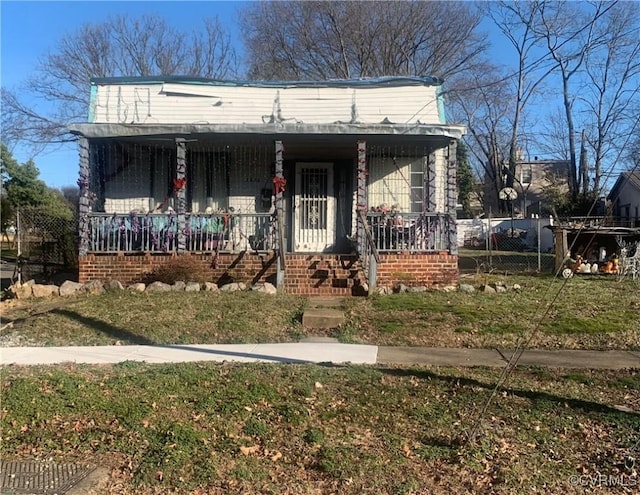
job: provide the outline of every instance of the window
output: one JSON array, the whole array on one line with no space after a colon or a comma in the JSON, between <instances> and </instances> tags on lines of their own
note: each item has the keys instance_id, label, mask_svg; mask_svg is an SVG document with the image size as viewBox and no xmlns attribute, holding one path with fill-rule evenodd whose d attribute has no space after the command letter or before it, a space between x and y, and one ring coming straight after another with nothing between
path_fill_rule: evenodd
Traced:
<instances>
[{"instance_id":1,"label":"window","mask_svg":"<svg viewBox=\"0 0 640 495\"><path fill-rule=\"evenodd\" d=\"M523 169L521 173L521 182L523 185L527 185L531 183L532 179L532 170L530 169Z\"/></svg>"},{"instance_id":2,"label":"window","mask_svg":"<svg viewBox=\"0 0 640 495\"><path fill-rule=\"evenodd\" d=\"M420 160L411 161L410 168L410 211L417 213L422 212L423 206L424 182L424 175L423 162Z\"/></svg>"}]
</instances>

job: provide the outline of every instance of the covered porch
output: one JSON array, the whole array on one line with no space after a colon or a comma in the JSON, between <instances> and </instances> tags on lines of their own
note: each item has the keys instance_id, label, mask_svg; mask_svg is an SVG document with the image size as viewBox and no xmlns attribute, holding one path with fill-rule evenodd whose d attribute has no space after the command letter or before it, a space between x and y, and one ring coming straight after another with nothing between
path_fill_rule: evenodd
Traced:
<instances>
[{"instance_id":1,"label":"covered porch","mask_svg":"<svg viewBox=\"0 0 640 495\"><path fill-rule=\"evenodd\" d=\"M160 133L140 136L114 135L111 131L80 136L80 263L82 280L110 275L109 269L96 270L95 265L137 264L141 273L170 256L195 255L213 270L226 267L239 268L235 260L256 257L270 267L263 273L281 289L297 293L295 281L311 275L300 266L327 261L327 278L337 270L328 261L349 255L349 276L373 288L385 270L379 266L391 257L411 255L396 272L414 272L422 265L408 266L417 255L456 256L455 207L458 198L455 185L455 140L449 135L409 136L337 134L193 133L188 135ZM338 285L328 282L332 289L347 289L341 281ZM135 256L145 256L147 261L131 263Z\"/></svg>"}]
</instances>

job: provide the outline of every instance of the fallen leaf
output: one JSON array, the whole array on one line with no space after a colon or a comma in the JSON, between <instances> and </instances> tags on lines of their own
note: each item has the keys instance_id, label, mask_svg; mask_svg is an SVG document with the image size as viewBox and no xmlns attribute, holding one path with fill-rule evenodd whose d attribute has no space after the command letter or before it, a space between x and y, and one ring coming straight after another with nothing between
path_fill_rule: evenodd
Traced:
<instances>
[{"instance_id":1,"label":"fallen leaf","mask_svg":"<svg viewBox=\"0 0 640 495\"><path fill-rule=\"evenodd\" d=\"M246 456L256 453L260 450L260 446L258 445L254 445L249 447L241 446L240 449L241 453Z\"/></svg>"},{"instance_id":2,"label":"fallen leaf","mask_svg":"<svg viewBox=\"0 0 640 495\"><path fill-rule=\"evenodd\" d=\"M413 453L410 448L407 444L404 444L402 448L402 449L404 453L405 457L410 458L413 456Z\"/></svg>"},{"instance_id":3,"label":"fallen leaf","mask_svg":"<svg viewBox=\"0 0 640 495\"><path fill-rule=\"evenodd\" d=\"M156 471L156 479L160 481L163 481L163 471Z\"/></svg>"},{"instance_id":4,"label":"fallen leaf","mask_svg":"<svg viewBox=\"0 0 640 495\"><path fill-rule=\"evenodd\" d=\"M271 458L271 460L275 462L282 458L283 454L282 456L281 452L276 452Z\"/></svg>"}]
</instances>

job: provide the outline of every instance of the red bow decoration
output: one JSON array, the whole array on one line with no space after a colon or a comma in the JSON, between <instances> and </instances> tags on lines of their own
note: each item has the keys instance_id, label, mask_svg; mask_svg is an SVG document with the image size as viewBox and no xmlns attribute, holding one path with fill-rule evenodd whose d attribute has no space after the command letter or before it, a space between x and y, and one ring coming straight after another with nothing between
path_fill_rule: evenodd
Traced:
<instances>
[{"instance_id":1,"label":"red bow decoration","mask_svg":"<svg viewBox=\"0 0 640 495\"><path fill-rule=\"evenodd\" d=\"M173 181L174 187L175 192L184 188L186 184L186 178L182 178L178 179L174 179Z\"/></svg>"},{"instance_id":2,"label":"red bow decoration","mask_svg":"<svg viewBox=\"0 0 640 495\"><path fill-rule=\"evenodd\" d=\"M274 189L277 196L280 192L284 192L286 187L286 179L282 177L274 177L273 179Z\"/></svg>"}]
</instances>

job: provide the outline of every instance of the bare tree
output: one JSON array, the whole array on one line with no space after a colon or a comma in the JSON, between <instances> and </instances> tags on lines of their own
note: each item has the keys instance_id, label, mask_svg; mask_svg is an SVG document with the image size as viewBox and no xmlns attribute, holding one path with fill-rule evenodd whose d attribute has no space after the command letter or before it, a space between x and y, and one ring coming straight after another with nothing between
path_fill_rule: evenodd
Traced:
<instances>
[{"instance_id":1,"label":"bare tree","mask_svg":"<svg viewBox=\"0 0 640 495\"><path fill-rule=\"evenodd\" d=\"M91 78L123 76L178 75L224 78L236 74L237 67L235 51L229 37L217 18L205 19L203 29L185 32L172 28L162 17L146 16L136 19L121 16L110 18L102 23L85 25L75 32L64 36L53 50L42 58L37 69L20 93L3 88L2 97L4 138L10 142L18 140L40 147L73 139L66 131L67 123L87 119ZM42 111L33 103L43 100L54 104L53 110Z\"/></svg>"},{"instance_id":2,"label":"bare tree","mask_svg":"<svg viewBox=\"0 0 640 495\"><path fill-rule=\"evenodd\" d=\"M536 1L530 2L512 2L500 1L485 4L481 3L480 8L499 30L517 56L517 65L510 78L514 86L511 115L512 124L509 142L508 167L509 175L507 186L513 186L517 163L518 149L522 147L521 138L521 125L526 106L532 97L536 95L539 87L554 69L554 64L550 64L548 55L538 56L536 49L541 37L535 30L535 24L540 12L540 3Z\"/></svg>"},{"instance_id":3,"label":"bare tree","mask_svg":"<svg viewBox=\"0 0 640 495\"><path fill-rule=\"evenodd\" d=\"M573 83L582 72L588 56L591 52L604 44L606 37L597 27L604 15L617 3L600 1L590 4L586 8L584 3L548 2L540 2L539 17L535 25L535 31L544 41L548 52L555 63L561 79L564 116L566 120L570 163L570 192L575 201L581 189L585 194L589 185L584 183L588 172L578 168L576 133L575 102L578 90ZM581 162L584 168L587 162Z\"/></svg>"},{"instance_id":4,"label":"bare tree","mask_svg":"<svg viewBox=\"0 0 640 495\"><path fill-rule=\"evenodd\" d=\"M620 148L625 145L637 114L634 108L640 98L640 20L637 7L630 2L620 2L608 11L596 28L604 42L586 56L585 71L588 83L580 92L580 101L584 109L583 113L586 130L587 141L592 151L594 165L593 190L599 193L605 174L604 163L608 155L615 154L624 155L624 150Z\"/></svg>"},{"instance_id":5,"label":"bare tree","mask_svg":"<svg viewBox=\"0 0 640 495\"><path fill-rule=\"evenodd\" d=\"M508 163L509 141L511 133L511 102L513 98L513 89L507 77L500 77L498 69L482 71L477 77L471 76L459 82L457 91L451 95L452 111L455 119L466 122L468 134L465 139L469 147L477 174L484 179L485 188L483 197L485 209L491 206L498 207L505 212L507 205L498 201L498 192L507 185L509 178L504 172L505 163Z\"/></svg>"},{"instance_id":6,"label":"bare tree","mask_svg":"<svg viewBox=\"0 0 640 495\"><path fill-rule=\"evenodd\" d=\"M484 38L479 32L480 15L464 2L413 2L315 1L295 2L255 2L244 10L243 21L250 77L268 79L309 79L350 78L398 75L436 76L447 80L468 71L481 62L486 46Z\"/></svg>"}]
</instances>

